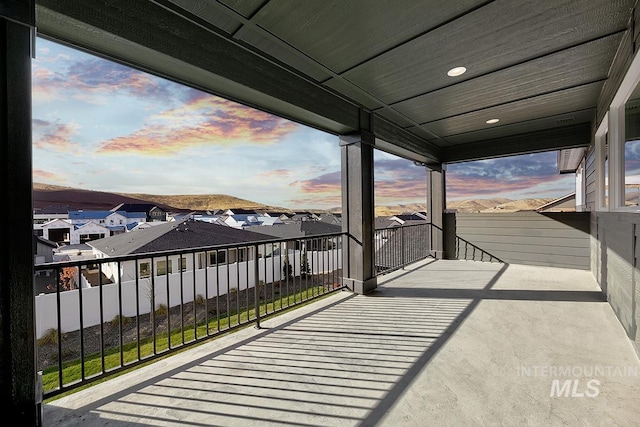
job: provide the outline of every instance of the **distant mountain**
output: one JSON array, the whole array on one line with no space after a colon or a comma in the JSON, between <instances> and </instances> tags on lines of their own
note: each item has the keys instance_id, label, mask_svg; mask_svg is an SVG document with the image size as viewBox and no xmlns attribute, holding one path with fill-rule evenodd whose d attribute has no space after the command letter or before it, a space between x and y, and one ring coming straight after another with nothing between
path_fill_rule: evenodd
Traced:
<instances>
[{"instance_id":1,"label":"distant mountain","mask_svg":"<svg viewBox=\"0 0 640 427\"><path fill-rule=\"evenodd\" d=\"M480 211L482 213L502 213L522 211L528 211L535 210L540 207L556 199L552 198L531 198L529 199L515 200L500 204L484 210Z\"/></svg>"},{"instance_id":2,"label":"distant mountain","mask_svg":"<svg viewBox=\"0 0 640 427\"><path fill-rule=\"evenodd\" d=\"M274 207L226 195L217 194L199 195L160 195L117 193L87 190L37 183L33 183L33 198L34 208L54 207L67 207L71 209L82 209L105 210L111 209L121 203L152 203L157 205L161 208L170 211L210 210L235 208L254 209L272 209L282 211L288 211L289 209Z\"/></svg>"},{"instance_id":3,"label":"distant mountain","mask_svg":"<svg viewBox=\"0 0 640 427\"><path fill-rule=\"evenodd\" d=\"M506 198L493 198L489 199L478 199L447 201L447 209L451 210L455 210L460 213L467 213L510 212L526 210L533 210L555 199L541 198L537 198L518 200L514 200ZM375 217L398 215L404 213L410 213L423 211L427 211L427 205L417 203L414 204L384 205L375 207ZM330 209L331 212L336 213L342 212L340 206Z\"/></svg>"},{"instance_id":4,"label":"distant mountain","mask_svg":"<svg viewBox=\"0 0 640 427\"><path fill-rule=\"evenodd\" d=\"M490 209L503 204L513 202L513 200L505 198L493 198L489 199L479 199L456 201L447 201L447 209L454 209L458 212L463 213L474 213L481 212L485 210Z\"/></svg>"},{"instance_id":5,"label":"distant mountain","mask_svg":"<svg viewBox=\"0 0 640 427\"><path fill-rule=\"evenodd\" d=\"M159 195L137 194L122 194L128 196L143 199L153 203L167 205L183 210L195 210L202 211L220 209L240 208L244 209L267 210L290 211L289 209L285 208L266 205L251 201L227 195L221 194L185 195Z\"/></svg>"}]
</instances>

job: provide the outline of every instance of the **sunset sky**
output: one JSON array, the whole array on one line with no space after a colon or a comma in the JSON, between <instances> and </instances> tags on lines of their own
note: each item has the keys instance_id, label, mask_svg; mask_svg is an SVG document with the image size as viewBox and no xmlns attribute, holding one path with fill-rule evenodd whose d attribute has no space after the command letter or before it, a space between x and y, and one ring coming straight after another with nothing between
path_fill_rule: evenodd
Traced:
<instances>
[{"instance_id":1,"label":"sunset sky","mask_svg":"<svg viewBox=\"0 0 640 427\"><path fill-rule=\"evenodd\" d=\"M33 62L33 179L37 182L103 191L158 194L227 194L265 204L290 208L327 208L340 206L340 155L337 137L317 130L42 39L37 39L37 57ZM556 171L556 152L450 165L447 171L447 199L557 197L574 191L573 175L558 175ZM425 171L411 162L382 152L375 151L376 205L423 203L425 198Z\"/></svg>"}]
</instances>

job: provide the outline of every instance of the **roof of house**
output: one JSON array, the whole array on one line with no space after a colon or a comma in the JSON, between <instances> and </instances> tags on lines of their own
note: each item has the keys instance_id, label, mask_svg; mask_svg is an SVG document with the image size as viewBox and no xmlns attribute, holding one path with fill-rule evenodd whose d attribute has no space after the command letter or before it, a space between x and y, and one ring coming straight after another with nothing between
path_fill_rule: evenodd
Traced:
<instances>
[{"instance_id":1,"label":"roof of house","mask_svg":"<svg viewBox=\"0 0 640 427\"><path fill-rule=\"evenodd\" d=\"M79 229L87 226L90 225L96 226L104 229L108 229L111 227L108 227L102 224L97 223L93 221L88 221L83 223L74 225L74 229L76 230L80 230Z\"/></svg>"},{"instance_id":2,"label":"roof of house","mask_svg":"<svg viewBox=\"0 0 640 427\"><path fill-rule=\"evenodd\" d=\"M419 215L415 214L400 214L398 215L394 215L393 217L397 218L403 221L412 221L410 220L417 221L423 221L426 219L425 218Z\"/></svg>"},{"instance_id":3,"label":"roof of house","mask_svg":"<svg viewBox=\"0 0 640 427\"><path fill-rule=\"evenodd\" d=\"M119 214L127 218L146 218L147 214L141 211L134 212L124 211L93 210L81 210L79 211L69 211L69 219L76 220L82 220L103 219L115 213Z\"/></svg>"},{"instance_id":4,"label":"roof of house","mask_svg":"<svg viewBox=\"0 0 640 427\"><path fill-rule=\"evenodd\" d=\"M200 221L187 220L171 222L144 229L137 229L127 233L96 240L89 242L92 247L110 256L147 253L152 252L170 250L176 250L265 240L269 240L273 237L264 234L232 228Z\"/></svg>"},{"instance_id":5,"label":"roof of house","mask_svg":"<svg viewBox=\"0 0 640 427\"><path fill-rule=\"evenodd\" d=\"M289 217L293 215L291 213L274 211L265 211L261 213L270 217L280 217L284 215L285 216L288 218Z\"/></svg>"},{"instance_id":6,"label":"roof of house","mask_svg":"<svg viewBox=\"0 0 640 427\"><path fill-rule=\"evenodd\" d=\"M270 227L260 227L259 229L261 233L280 238L297 238L323 234L340 233L342 230L341 226L319 221L304 221L300 222L283 224L275 224ZM250 230L257 229L257 226L245 228L245 230L250 229Z\"/></svg>"},{"instance_id":7,"label":"roof of house","mask_svg":"<svg viewBox=\"0 0 640 427\"><path fill-rule=\"evenodd\" d=\"M536 209L537 212L541 212L550 210L555 209L562 209L562 208L575 210L575 199L576 193L572 192L545 204Z\"/></svg>"},{"instance_id":8,"label":"roof of house","mask_svg":"<svg viewBox=\"0 0 640 427\"><path fill-rule=\"evenodd\" d=\"M48 206L33 210L36 211L33 213L42 214L66 214L70 211L70 206L68 205L52 205Z\"/></svg>"},{"instance_id":9,"label":"roof of house","mask_svg":"<svg viewBox=\"0 0 640 427\"><path fill-rule=\"evenodd\" d=\"M231 209L229 209L225 212L232 212L232 215L245 215L249 214L253 215L257 215L256 211L251 209L233 208Z\"/></svg>"},{"instance_id":10,"label":"roof of house","mask_svg":"<svg viewBox=\"0 0 640 427\"><path fill-rule=\"evenodd\" d=\"M112 212L118 211L137 212L142 212L149 213L154 207L161 210L157 205L150 203L121 203L121 204L111 209Z\"/></svg>"},{"instance_id":11,"label":"roof of house","mask_svg":"<svg viewBox=\"0 0 640 427\"><path fill-rule=\"evenodd\" d=\"M33 234L33 241L34 251L36 248L36 244L38 243L43 244L52 248L57 248L58 244L57 243L39 236Z\"/></svg>"},{"instance_id":12,"label":"roof of house","mask_svg":"<svg viewBox=\"0 0 640 427\"><path fill-rule=\"evenodd\" d=\"M320 221L332 224L339 225L341 224L341 216L331 213L323 213L319 215L319 219Z\"/></svg>"}]
</instances>

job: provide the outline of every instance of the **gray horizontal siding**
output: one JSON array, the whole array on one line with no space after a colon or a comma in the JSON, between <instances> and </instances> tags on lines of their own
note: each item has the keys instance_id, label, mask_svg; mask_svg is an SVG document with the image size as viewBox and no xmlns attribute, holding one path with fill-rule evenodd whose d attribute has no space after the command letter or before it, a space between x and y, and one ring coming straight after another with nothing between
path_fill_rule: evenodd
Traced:
<instances>
[{"instance_id":1,"label":"gray horizontal siding","mask_svg":"<svg viewBox=\"0 0 640 427\"><path fill-rule=\"evenodd\" d=\"M637 352L640 354L640 334L638 334L638 326L640 322L640 290L637 284L639 271L638 258L640 251L640 215L636 213L614 212L598 212L594 215L597 223L597 243L594 247L599 263L596 277L609 302L629 337L633 342Z\"/></svg>"},{"instance_id":2,"label":"gray horizontal siding","mask_svg":"<svg viewBox=\"0 0 640 427\"><path fill-rule=\"evenodd\" d=\"M512 263L555 267L589 269L590 265L589 213L555 213L518 212L514 213L478 214L456 214L456 229L457 235L486 252L508 263ZM460 258L464 258L464 253L459 253ZM460 251L464 251L463 245Z\"/></svg>"},{"instance_id":3,"label":"gray horizontal siding","mask_svg":"<svg viewBox=\"0 0 640 427\"><path fill-rule=\"evenodd\" d=\"M586 209L589 211L595 211L596 201L596 173L595 150L593 144L590 148L586 158L586 165L585 182L586 186L585 195Z\"/></svg>"}]
</instances>

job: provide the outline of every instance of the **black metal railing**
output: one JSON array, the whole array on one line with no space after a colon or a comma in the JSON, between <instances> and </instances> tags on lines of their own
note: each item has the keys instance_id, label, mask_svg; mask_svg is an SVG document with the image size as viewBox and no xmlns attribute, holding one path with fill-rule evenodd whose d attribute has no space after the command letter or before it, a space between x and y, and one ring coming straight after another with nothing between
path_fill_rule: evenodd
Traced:
<instances>
[{"instance_id":1,"label":"black metal railing","mask_svg":"<svg viewBox=\"0 0 640 427\"><path fill-rule=\"evenodd\" d=\"M36 296L36 322L38 369L41 374L44 399L50 398L248 324L259 326L261 319L343 288L342 267L342 253L343 233L284 240L280 239L113 257L98 254L95 259L35 265L36 280L47 285L48 290Z\"/></svg>"},{"instance_id":2,"label":"black metal railing","mask_svg":"<svg viewBox=\"0 0 640 427\"><path fill-rule=\"evenodd\" d=\"M380 229L376 229L374 235L376 275L381 275L402 268L407 265L430 256L431 254L431 223L426 223L422 224L417 224Z\"/></svg>"},{"instance_id":3,"label":"black metal railing","mask_svg":"<svg viewBox=\"0 0 640 427\"><path fill-rule=\"evenodd\" d=\"M505 263L501 259L493 255L485 250L462 238L456 235L456 248L455 246L456 259L479 261L488 262L492 262Z\"/></svg>"}]
</instances>

